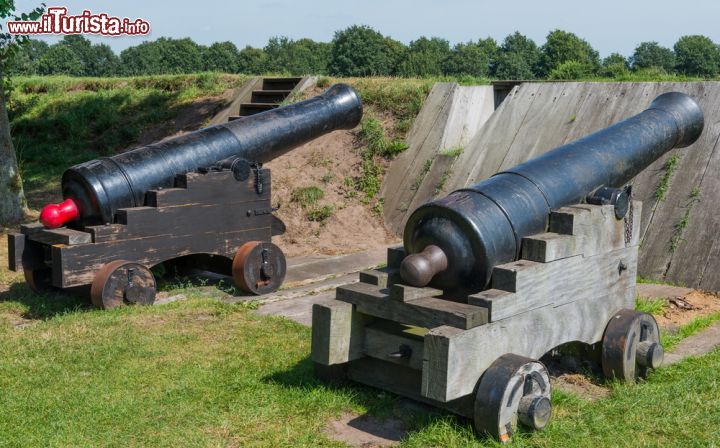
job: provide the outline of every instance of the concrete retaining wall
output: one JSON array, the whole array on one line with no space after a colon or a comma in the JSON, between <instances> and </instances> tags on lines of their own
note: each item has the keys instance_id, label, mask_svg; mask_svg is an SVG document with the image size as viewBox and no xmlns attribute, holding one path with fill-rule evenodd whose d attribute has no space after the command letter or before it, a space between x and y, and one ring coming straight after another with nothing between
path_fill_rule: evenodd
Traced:
<instances>
[{"instance_id":1,"label":"concrete retaining wall","mask_svg":"<svg viewBox=\"0 0 720 448\"><path fill-rule=\"evenodd\" d=\"M383 209L386 223L394 232L400 234L409 213L419 205L429 200L445 191L444 183L451 173L456 157L441 155L445 152L458 151L465 147L494 111L494 98L492 86L460 86L454 83L438 83L432 89L412 127L408 134L407 141L409 148L394 160L387 173L381 194L385 201Z\"/></svg>"}]
</instances>

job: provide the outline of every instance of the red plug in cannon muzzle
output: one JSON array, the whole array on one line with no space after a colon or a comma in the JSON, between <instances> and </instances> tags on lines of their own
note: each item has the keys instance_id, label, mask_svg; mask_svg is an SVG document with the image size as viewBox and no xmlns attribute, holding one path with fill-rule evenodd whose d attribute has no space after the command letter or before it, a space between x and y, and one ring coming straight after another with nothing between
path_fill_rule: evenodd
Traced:
<instances>
[{"instance_id":1,"label":"red plug in cannon muzzle","mask_svg":"<svg viewBox=\"0 0 720 448\"><path fill-rule=\"evenodd\" d=\"M68 222L76 220L80 217L80 209L73 199L70 198L58 204L49 204L44 207L43 208L40 215L40 222L47 228L52 229L61 227Z\"/></svg>"}]
</instances>

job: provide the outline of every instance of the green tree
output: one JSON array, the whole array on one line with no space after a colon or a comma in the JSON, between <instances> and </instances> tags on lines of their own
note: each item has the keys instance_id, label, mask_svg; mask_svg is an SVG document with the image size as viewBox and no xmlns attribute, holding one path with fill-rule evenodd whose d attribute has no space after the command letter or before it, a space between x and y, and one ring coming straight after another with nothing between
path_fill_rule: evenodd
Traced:
<instances>
[{"instance_id":1,"label":"green tree","mask_svg":"<svg viewBox=\"0 0 720 448\"><path fill-rule=\"evenodd\" d=\"M330 54L331 45L327 43L317 42L306 38L295 41L285 37L272 37L264 49L264 51L267 56L267 65L268 71L295 75L318 74L323 74L327 73L327 67Z\"/></svg>"},{"instance_id":2,"label":"green tree","mask_svg":"<svg viewBox=\"0 0 720 448\"><path fill-rule=\"evenodd\" d=\"M720 71L720 50L716 44L706 36L696 35L690 36L682 36L675 44L674 49L676 56L676 67L679 72L688 75L706 77L716 77Z\"/></svg>"},{"instance_id":3,"label":"green tree","mask_svg":"<svg viewBox=\"0 0 720 448\"><path fill-rule=\"evenodd\" d=\"M26 203L21 175L17 162L17 158L11 136L11 129L7 106L7 99L10 92L10 83L6 75L10 72L11 64L22 47L29 42L29 37L25 35L12 35L6 32L2 25L8 20L37 20L44 10L44 4L28 13L17 15L14 0L1 0L0 5L0 224L7 225L20 221L23 217L26 209Z\"/></svg>"},{"instance_id":4,"label":"green tree","mask_svg":"<svg viewBox=\"0 0 720 448\"><path fill-rule=\"evenodd\" d=\"M192 73L203 70L203 56L204 48L188 38L180 39L172 39L162 37L154 41L147 41L123 51L120 55L124 74L132 75L167 74Z\"/></svg>"},{"instance_id":5,"label":"green tree","mask_svg":"<svg viewBox=\"0 0 720 448\"><path fill-rule=\"evenodd\" d=\"M599 54L589 43L572 33L560 30L554 30L548 34L546 41L541 50L540 67L541 72L545 75L549 74L554 70L558 68L564 63L570 61L574 61L581 65L592 72L596 71L600 65Z\"/></svg>"},{"instance_id":6,"label":"green tree","mask_svg":"<svg viewBox=\"0 0 720 448\"><path fill-rule=\"evenodd\" d=\"M239 59L240 53L236 46L231 42L227 41L214 43L202 52L203 65L203 69L207 71L214 71L228 73L237 73L239 70Z\"/></svg>"},{"instance_id":7,"label":"green tree","mask_svg":"<svg viewBox=\"0 0 720 448\"><path fill-rule=\"evenodd\" d=\"M448 40L435 37L431 38L423 37L411 42L405 55L398 69L398 74L405 76L439 76L444 74L446 65L451 54Z\"/></svg>"},{"instance_id":8,"label":"green tree","mask_svg":"<svg viewBox=\"0 0 720 448\"><path fill-rule=\"evenodd\" d=\"M37 66L38 62L49 48L49 45L44 41L33 39L29 39L13 56L8 67L8 75L30 75L37 74Z\"/></svg>"},{"instance_id":9,"label":"green tree","mask_svg":"<svg viewBox=\"0 0 720 448\"><path fill-rule=\"evenodd\" d=\"M448 62L447 72L451 74L460 75L468 75L480 77L488 77L491 73L491 68L495 62L499 51L496 41L491 38L477 40L478 42L457 43L454 47Z\"/></svg>"},{"instance_id":10,"label":"green tree","mask_svg":"<svg viewBox=\"0 0 720 448\"><path fill-rule=\"evenodd\" d=\"M399 71L400 64L405 59L405 55L408 50L407 46L401 42L385 36L385 52L387 57L389 70L388 74L397 75Z\"/></svg>"},{"instance_id":11,"label":"green tree","mask_svg":"<svg viewBox=\"0 0 720 448\"><path fill-rule=\"evenodd\" d=\"M628 75L630 70L630 66L628 61L625 57L618 53L612 53L603 59L602 66L599 71L598 74L603 77L613 78L617 78Z\"/></svg>"},{"instance_id":12,"label":"green tree","mask_svg":"<svg viewBox=\"0 0 720 448\"><path fill-rule=\"evenodd\" d=\"M500 47L493 68L492 74L499 79L526 80L535 79L537 76L538 67L541 56L541 52L536 43L529 38L516 31L516 32L507 36Z\"/></svg>"},{"instance_id":13,"label":"green tree","mask_svg":"<svg viewBox=\"0 0 720 448\"><path fill-rule=\"evenodd\" d=\"M266 72L267 63L267 56L262 49L254 48L250 46L246 46L243 50L240 51L238 59L238 72L246 74L261 74Z\"/></svg>"},{"instance_id":14,"label":"green tree","mask_svg":"<svg viewBox=\"0 0 720 448\"><path fill-rule=\"evenodd\" d=\"M674 72L676 63L675 54L671 49L660 46L657 42L643 42L635 48L633 55L630 58L630 64L633 69L659 68L668 73Z\"/></svg>"},{"instance_id":15,"label":"green tree","mask_svg":"<svg viewBox=\"0 0 720 448\"><path fill-rule=\"evenodd\" d=\"M67 35L57 44L65 46L72 50L80 61L80 68L78 74L82 76L111 76L117 74L119 63L119 59L107 44L97 44L93 45L89 40L81 35Z\"/></svg>"},{"instance_id":16,"label":"green tree","mask_svg":"<svg viewBox=\"0 0 720 448\"><path fill-rule=\"evenodd\" d=\"M70 47L60 44L51 45L48 50L38 62L37 70L40 75L60 75L81 76L84 74L84 70L81 59L77 55Z\"/></svg>"},{"instance_id":17,"label":"green tree","mask_svg":"<svg viewBox=\"0 0 720 448\"><path fill-rule=\"evenodd\" d=\"M617 65L623 65L627 68L631 67L630 66L627 59L619 53L611 53L610 55L604 58L602 62L602 66L605 67Z\"/></svg>"},{"instance_id":18,"label":"green tree","mask_svg":"<svg viewBox=\"0 0 720 448\"><path fill-rule=\"evenodd\" d=\"M330 74L342 76L367 76L392 74L395 69L393 57L397 55L397 49L392 47L384 36L368 26L354 25L346 29L336 32L333 39L328 69Z\"/></svg>"}]
</instances>

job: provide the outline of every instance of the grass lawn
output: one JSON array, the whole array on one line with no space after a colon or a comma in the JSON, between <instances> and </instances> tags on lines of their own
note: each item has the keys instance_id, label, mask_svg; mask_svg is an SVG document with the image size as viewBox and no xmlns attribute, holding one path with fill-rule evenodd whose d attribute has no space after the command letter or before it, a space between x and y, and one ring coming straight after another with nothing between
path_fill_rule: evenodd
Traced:
<instances>
[{"instance_id":1,"label":"grass lawn","mask_svg":"<svg viewBox=\"0 0 720 448\"><path fill-rule=\"evenodd\" d=\"M330 419L346 411L386 416L394 413L395 396L360 386L327 387L314 379L309 354L310 330L283 319L256 316L249 307L223 304L211 299L201 299L193 288L181 290L190 300L153 307L129 307L108 311L91 311L82 300L65 296L38 298L17 282L0 295L0 446L338 446L321 432ZM547 431L522 435L513 442L518 446L707 446L720 443L720 349L712 353L654 373L647 382L635 386L613 385L611 396L593 402L565 393L554 393L555 417ZM468 421L439 412L416 411L399 415L412 431L403 446L489 446L493 442L475 439Z\"/></svg>"}]
</instances>

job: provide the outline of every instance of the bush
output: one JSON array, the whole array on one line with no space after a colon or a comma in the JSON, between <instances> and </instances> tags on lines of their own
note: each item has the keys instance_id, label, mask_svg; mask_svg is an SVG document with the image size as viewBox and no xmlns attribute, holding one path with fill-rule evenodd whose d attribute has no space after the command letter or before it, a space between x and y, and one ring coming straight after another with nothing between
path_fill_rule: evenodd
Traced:
<instances>
[{"instance_id":1,"label":"bush","mask_svg":"<svg viewBox=\"0 0 720 448\"><path fill-rule=\"evenodd\" d=\"M322 223L332 215L334 211L334 205L326 205L319 208L314 209L308 212L307 216L309 220Z\"/></svg>"},{"instance_id":2,"label":"bush","mask_svg":"<svg viewBox=\"0 0 720 448\"><path fill-rule=\"evenodd\" d=\"M572 60L564 62L550 72L549 79L554 80L578 80L592 76L594 70L593 66L587 63Z\"/></svg>"}]
</instances>

